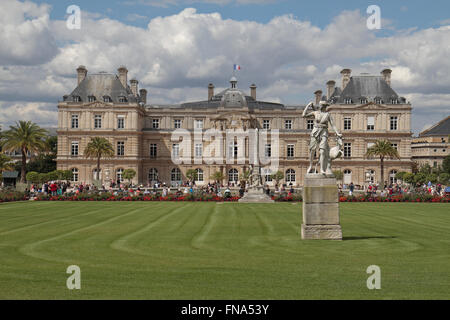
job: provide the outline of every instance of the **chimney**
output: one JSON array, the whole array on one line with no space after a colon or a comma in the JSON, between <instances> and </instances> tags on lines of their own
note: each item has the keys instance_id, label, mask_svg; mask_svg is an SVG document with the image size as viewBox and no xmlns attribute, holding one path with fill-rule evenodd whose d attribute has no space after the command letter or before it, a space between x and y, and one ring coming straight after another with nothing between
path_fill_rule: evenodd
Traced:
<instances>
[{"instance_id":1,"label":"chimney","mask_svg":"<svg viewBox=\"0 0 450 320\"><path fill-rule=\"evenodd\" d=\"M212 98L214 95L214 88L215 88L213 84L211 82L208 86L208 100L212 100Z\"/></svg>"},{"instance_id":2,"label":"chimney","mask_svg":"<svg viewBox=\"0 0 450 320\"><path fill-rule=\"evenodd\" d=\"M330 99L335 89L336 82L333 80L331 80L326 83L327 87L327 99Z\"/></svg>"},{"instance_id":3,"label":"chimney","mask_svg":"<svg viewBox=\"0 0 450 320\"><path fill-rule=\"evenodd\" d=\"M256 102L256 89L258 87L254 84L253 83L250 87L251 95L251 96Z\"/></svg>"},{"instance_id":4,"label":"chimney","mask_svg":"<svg viewBox=\"0 0 450 320\"><path fill-rule=\"evenodd\" d=\"M139 91L141 99L141 103L142 101L145 105L147 102L147 90L145 89L140 89Z\"/></svg>"},{"instance_id":5,"label":"chimney","mask_svg":"<svg viewBox=\"0 0 450 320\"><path fill-rule=\"evenodd\" d=\"M385 69L380 73L383 75L384 79L389 86L391 86L391 78L392 70L390 69Z\"/></svg>"},{"instance_id":6,"label":"chimney","mask_svg":"<svg viewBox=\"0 0 450 320\"><path fill-rule=\"evenodd\" d=\"M351 73L351 69L344 69L341 71L342 79L342 90L344 90L350 80Z\"/></svg>"},{"instance_id":7,"label":"chimney","mask_svg":"<svg viewBox=\"0 0 450 320\"><path fill-rule=\"evenodd\" d=\"M86 77L88 72L85 66L81 65L77 68L78 80L78 86Z\"/></svg>"},{"instance_id":8,"label":"chimney","mask_svg":"<svg viewBox=\"0 0 450 320\"><path fill-rule=\"evenodd\" d=\"M125 66L121 66L118 70L119 75L119 79L122 84L126 89L127 87L127 77L128 71L126 67Z\"/></svg>"},{"instance_id":9,"label":"chimney","mask_svg":"<svg viewBox=\"0 0 450 320\"><path fill-rule=\"evenodd\" d=\"M131 91L132 91L134 96L137 96L138 94L138 80L134 79L133 79L129 81L131 82L130 83Z\"/></svg>"},{"instance_id":10,"label":"chimney","mask_svg":"<svg viewBox=\"0 0 450 320\"><path fill-rule=\"evenodd\" d=\"M316 90L318 91L314 92L315 96L315 106L318 106L321 100L322 96L322 91L320 90Z\"/></svg>"}]
</instances>

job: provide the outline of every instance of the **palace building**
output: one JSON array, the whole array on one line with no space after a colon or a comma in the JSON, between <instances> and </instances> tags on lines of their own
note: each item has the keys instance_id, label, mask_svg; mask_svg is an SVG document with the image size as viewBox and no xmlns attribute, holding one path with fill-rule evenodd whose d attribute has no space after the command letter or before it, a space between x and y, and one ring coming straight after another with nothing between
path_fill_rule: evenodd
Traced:
<instances>
[{"instance_id":1,"label":"palace building","mask_svg":"<svg viewBox=\"0 0 450 320\"><path fill-rule=\"evenodd\" d=\"M444 119L427 129L421 132L418 137L414 138L412 144L412 159L420 166L427 164L434 168L441 166L445 157L450 155L450 143L449 139L450 135L450 115Z\"/></svg>"},{"instance_id":2,"label":"palace building","mask_svg":"<svg viewBox=\"0 0 450 320\"><path fill-rule=\"evenodd\" d=\"M132 182L145 185L160 181L173 186L187 180L186 171L192 169L197 171L197 185L212 182L212 174L220 170L225 177L223 183L231 182L237 184L242 174L250 168L251 162L252 139L225 138L210 155L218 156L218 150L233 161L211 162L204 156L212 142L205 133L211 130L222 132L233 130L246 133L257 130L268 133L268 139L261 146L263 155L277 164L276 169L284 173L283 183L301 187L308 163L308 148L313 122L301 117L305 105L288 105L257 100L257 85L251 84L248 92L239 89L236 77L231 77L229 88L217 93L212 83L205 90L205 100L168 105L153 105L145 89L139 89L137 79L128 80L128 69L120 67L117 74L103 73L89 74L85 66L77 68L78 83L75 89L58 104L58 169L72 170L74 183L92 183L98 176L103 182L123 180L122 174L125 169L132 168L138 173ZM363 185L380 182L379 159L367 159L364 155L367 150L377 139L388 139L399 151L401 158L385 160L385 181L395 181L395 173L401 171L411 171L411 104L397 94L391 87L391 69L383 70L380 76L364 74L353 76L348 68L341 72L341 85L331 80L326 83L326 94L319 90L314 93L315 104L324 99L330 102L329 110L343 139L344 158L333 161L333 170L340 170L344 173L342 182ZM96 173L96 160L84 158L83 151L90 139L98 136L107 138L115 148L115 157L101 160L101 173ZM270 176L274 169L268 165L261 168L266 183L273 186ZM188 148L183 144L184 138L173 137L176 132L193 135ZM181 163L173 160L180 156L189 159ZM330 129L330 146L334 146L334 136ZM193 138L200 132L200 139Z\"/></svg>"}]
</instances>

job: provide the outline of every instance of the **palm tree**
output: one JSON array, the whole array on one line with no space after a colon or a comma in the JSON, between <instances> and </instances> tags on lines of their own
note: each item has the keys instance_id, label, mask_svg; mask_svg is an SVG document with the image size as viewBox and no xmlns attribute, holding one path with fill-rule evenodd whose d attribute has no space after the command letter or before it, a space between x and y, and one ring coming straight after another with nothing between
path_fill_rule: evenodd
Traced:
<instances>
[{"instance_id":1,"label":"palm tree","mask_svg":"<svg viewBox=\"0 0 450 320\"><path fill-rule=\"evenodd\" d=\"M97 160L97 180L99 180L100 172L100 161L102 157L114 157L114 150L112 144L106 139L102 137L93 137L87 145L84 151L84 156L87 158L92 158Z\"/></svg>"},{"instance_id":2,"label":"palm tree","mask_svg":"<svg viewBox=\"0 0 450 320\"><path fill-rule=\"evenodd\" d=\"M28 152L33 153L47 150L48 146L45 140L48 134L46 130L41 128L36 124L30 121L18 121L15 126L10 126L9 130L3 133L2 138L1 145L5 151L12 151L20 150L22 155L21 172L21 182L25 184L26 178L26 170L27 156Z\"/></svg>"},{"instance_id":3,"label":"palm tree","mask_svg":"<svg viewBox=\"0 0 450 320\"><path fill-rule=\"evenodd\" d=\"M13 170L14 165L11 158L1 153L0 154L0 176L3 171Z\"/></svg>"},{"instance_id":4,"label":"palm tree","mask_svg":"<svg viewBox=\"0 0 450 320\"><path fill-rule=\"evenodd\" d=\"M384 183L384 159L387 158L395 158L400 159L400 157L398 151L393 147L389 141L385 140L378 140L374 145L369 148L368 149L366 153L366 157L371 158L369 157L374 157L378 156L380 159L380 166L381 184L383 190L385 186Z\"/></svg>"},{"instance_id":5,"label":"palm tree","mask_svg":"<svg viewBox=\"0 0 450 320\"><path fill-rule=\"evenodd\" d=\"M214 172L211 176L211 180L212 179L219 184L222 182L225 177L222 171L218 171Z\"/></svg>"}]
</instances>

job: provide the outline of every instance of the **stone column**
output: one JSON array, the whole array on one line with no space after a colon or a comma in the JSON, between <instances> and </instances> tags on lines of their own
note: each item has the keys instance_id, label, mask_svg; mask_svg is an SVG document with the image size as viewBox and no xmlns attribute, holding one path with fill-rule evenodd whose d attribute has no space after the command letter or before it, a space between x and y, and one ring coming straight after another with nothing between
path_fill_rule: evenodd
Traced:
<instances>
[{"instance_id":1,"label":"stone column","mask_svg":"<svg viewBox=\"0 0 450 320\"><path fill-rule=\"evenodd\" d=\"M301 233L302 239L319 239L342 240L342 230L340 225L339 210L338 188L334 177L328 177L318 174L306 174L304 181L303 192L303 223L301 227Z\"/></svg>"}]
</instances>

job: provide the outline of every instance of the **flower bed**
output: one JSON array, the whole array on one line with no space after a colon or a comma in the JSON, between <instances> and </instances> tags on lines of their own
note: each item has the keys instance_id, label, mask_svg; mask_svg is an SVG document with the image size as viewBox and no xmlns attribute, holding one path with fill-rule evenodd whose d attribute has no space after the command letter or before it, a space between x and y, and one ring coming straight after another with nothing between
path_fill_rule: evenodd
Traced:
<instances>
[{"instance_id":1,"label":"flower bed","mask_svg":"<svg viewBox=\"0 0 450 320\"><path fill-rule=\"evenodd\" d=\"M15 191L2 191L4 192L0 192L0 203L5 202L24 201L30 199L24 194L26 193Z\"/></svg>"},{"instance_id":2,"label":"flower bed","mask_svg":"<svg viewBox=\"0 0 450 320\"><path fill-rule=\"evenodd\" d=\"M77 195L75 194L60 196L40 195L35 198L36 201L170 201L181 202L186 201L201 202L236 202L240 199L239 195L226 198L208 194L194 194L182 195L170 194L164 197L159 194L143 195L132 195L124 194L114 195L109 193L95 194L82 193ZM450 202L450 196L445 196L441 197L428 194L412 194L410 195L397 195L386 197L374 197L369 195L351 196L339 196L339 202L421 202L444 203ZM285 195L276 195L271 198L277 202L301 202L303 197L299 194L291 195L287 194Z\"/></svg>"},{"instance_id":3,"label":"flower bed","mask_svg":"<svg viewBox=\"0 0 450 320\"><path fill-rule=\"evenodd\" d=\"M222 202L225 201L234 202L240 200L237 196L225 198L207 194L201 195L183 195L169 194L168 196L154 195L115 195L108 193L101 194L87 194L69 195L59 196L41 195L35 198L36 201L180 201L178 202L185 201Z\"/></svg>"},{"instance_id":4,"label":"flower bed","mask_svg":"<svg viewBox=\"0 0 450 320\"><path fill-rule=\"evenodd\" d=\"M397 195L385 197L375 197L367 195L357 196L343 196L339 197L339 202L425 202L442 203L446 203L450 202L450 196L435 196L428 194L411 194L409 195Z\"/></svg>"}]
</instances>

